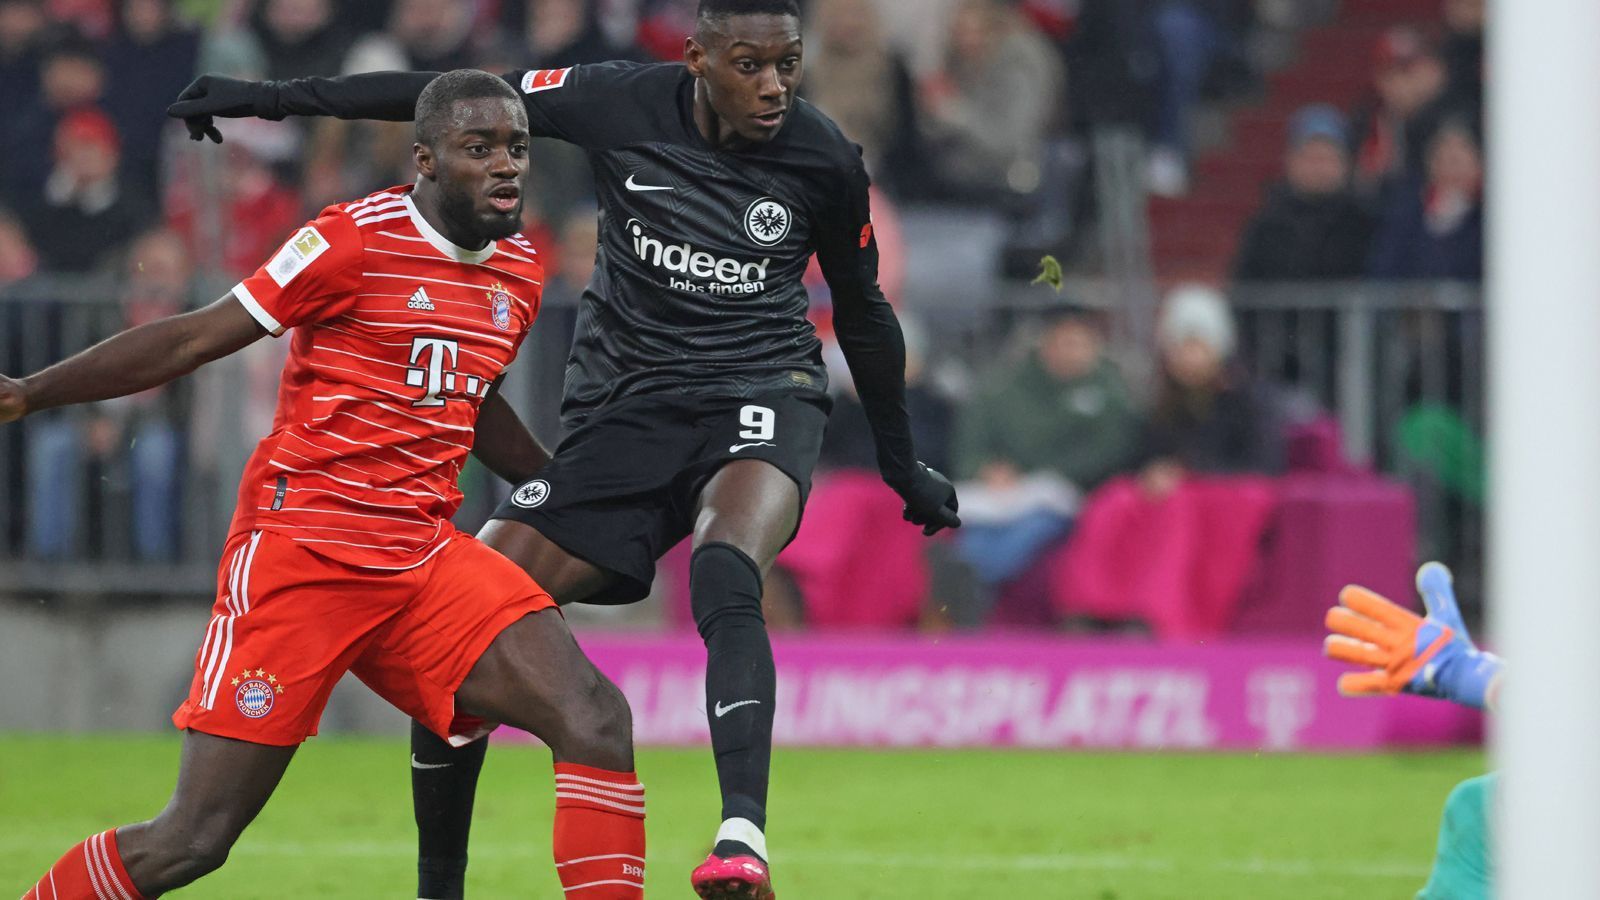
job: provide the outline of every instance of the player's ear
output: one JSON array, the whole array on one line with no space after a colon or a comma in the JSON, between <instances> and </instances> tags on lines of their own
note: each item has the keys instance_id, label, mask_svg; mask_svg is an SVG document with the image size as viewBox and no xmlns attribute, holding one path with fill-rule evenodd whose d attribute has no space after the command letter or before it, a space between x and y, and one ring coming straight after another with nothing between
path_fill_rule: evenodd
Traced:
<instances>
[{"instance_id":1,"label":"player's ear","mask_svg":"<svg viewBox=\"0 0 1600 900\"><path fill-rule=\"evenodd\" d=\"M436 175L436 160L430 147L422 142L416 142L413 146L413 156L416 170L424 177L430 180L434 179Z\"/></svg>"},{"instance_id":2,"label":"player's ear","mask_svg":"<svg viewBox=\"0 0 1600 900\"><path fill-rule=\"evenodd\" d=\"M696 37L691 35L685 39L685 48L684 55L686 67L690 74L697 78L704 77L706 68L707 52L705 47Z\"/></svg>"}]
</instances>

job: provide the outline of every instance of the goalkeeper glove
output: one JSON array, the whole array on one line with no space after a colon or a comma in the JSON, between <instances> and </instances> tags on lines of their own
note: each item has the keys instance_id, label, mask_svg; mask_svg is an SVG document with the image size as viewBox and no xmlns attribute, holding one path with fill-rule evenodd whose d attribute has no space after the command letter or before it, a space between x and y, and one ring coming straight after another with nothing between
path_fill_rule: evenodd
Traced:
<instances>
[{"instance_id":1,"label":"goalkeeper glove","mask_svg":"<svg viewBox=\"0 0 1600 900\"><path fill-rule=\"evenodd\" d=\"M1338 682L1339 691L1347 696L1388 695L1402 692L1443 699L1478 708L1485 708L1491 683L1503 672L1504 663L1498 657L1478 649L1470 639L1456 603L1450 570L1438 562L1427 563L1418 570L1416 582L1428 614L1425 619L1358 585L1341 590L1340 605L1329 610L1324 621L1331 633L1325 640L1324 653L1332 659L1367 667L1372 671L1342 674Z\"/></svg>"}]
</instances>

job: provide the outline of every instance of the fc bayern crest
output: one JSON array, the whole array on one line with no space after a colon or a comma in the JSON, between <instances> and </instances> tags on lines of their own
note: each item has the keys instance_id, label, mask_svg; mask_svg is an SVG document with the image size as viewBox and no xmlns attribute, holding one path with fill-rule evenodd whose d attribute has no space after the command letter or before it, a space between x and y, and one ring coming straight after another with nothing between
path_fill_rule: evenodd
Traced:
<instances>
[{"instance_id":1,"label":"fc bayern crest","mask_svg":"<svg viewBox=\"0 0 1600 900\"><path fill-rule=\"evenodd\" d=\"M550 486L546 480L538 479L524 484L517 489L512 496L512 502L517 506L530 509L540 506L549 496Z\"/></svg>"},{"instance_id":2,"label":"fc bayern crest","mask_svg":"<svg viewBox=\"0 0 1600 900\"><path fill-rule=\"evenodd\" d=\"M241 682L236 689L236 705L240 713L248 718L259 719L270 713L274 706L276 690L274 685L265 680L253 677Z\"/></svg>"},{"instance_id":3,"label":"fc bayern crest","mask_svg":"<svg viewBox=\"0 0 1600 900\"><path fill-rule=\"evenodd\" d=\"M751 205L744 216L744 227L748 236L759 245L770 246L777 244L789 233L792 221L790 210L782 204L771 198L762 198Z\"/></svg>"},{"instance_id":4,"label":"fc bayern crest","mask_svg":"<svg viewBox=\"0 0 1600 900\"><path fill-rule=\"evenodd\" d=\"M494 325L501 330L508 330L510 326L511 299L509 295L501 284L497 282L490 287L489 296L491 307L491 315Z\"/></svg>"}]
</instances>

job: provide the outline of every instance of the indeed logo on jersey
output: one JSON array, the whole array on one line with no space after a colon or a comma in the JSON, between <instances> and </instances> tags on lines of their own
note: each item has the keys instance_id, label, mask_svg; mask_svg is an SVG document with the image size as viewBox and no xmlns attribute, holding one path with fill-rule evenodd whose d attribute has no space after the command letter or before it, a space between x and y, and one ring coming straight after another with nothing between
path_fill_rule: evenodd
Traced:
<instances>
[{"instance_id":1,"label":"indeed logo on jersey","mask_svg":"<svg viewBox=\"0 0 1600 900\"><path fill-rule=\"evenodd\" d=\"M634 252L641 261L660 269L689 277L669 279L672 289L720 294L753 294L763 292L771 258L764 258L759 262L746 262L730 257L718 257L709 252L698 250L690 243L667 243L649 234L640 219L630 219L625 227L631 235ZM688 278L714 280L696 282Z\"/></svg>"}]
</instances>

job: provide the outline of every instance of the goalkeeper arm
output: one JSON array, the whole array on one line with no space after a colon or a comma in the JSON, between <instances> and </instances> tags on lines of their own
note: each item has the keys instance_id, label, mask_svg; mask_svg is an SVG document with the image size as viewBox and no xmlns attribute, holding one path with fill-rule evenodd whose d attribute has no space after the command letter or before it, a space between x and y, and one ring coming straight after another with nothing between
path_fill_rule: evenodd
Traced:
<instances>
[{"instance_id":1,"label":"goalkeeper arm","mask_svg":"<svg viewBox=\"0 0 1600 900\"><path fill-rule=\"evenodd\" d=\"M1418 570L1416 582L1428 614L1423 618L1365 588L1351 585L1340 592L1340 605L1329 610L1325 622L1331 634L1325 639L1324 652L1330 658L1364 667L1368 670L1340 675L1338 689L1347 696L1390 695L1402 692L1440 698L1476 708L1495 708L1505 665L1499 657L1478 649L1468 635L1456 602L1450 570L1438 562L1427 563Z\"/></svg>"}]
</instances>

